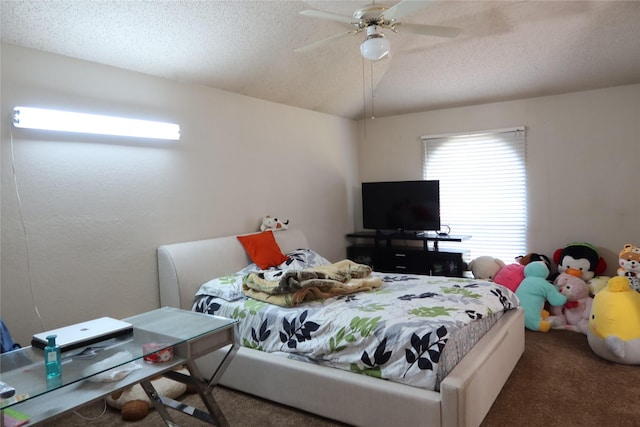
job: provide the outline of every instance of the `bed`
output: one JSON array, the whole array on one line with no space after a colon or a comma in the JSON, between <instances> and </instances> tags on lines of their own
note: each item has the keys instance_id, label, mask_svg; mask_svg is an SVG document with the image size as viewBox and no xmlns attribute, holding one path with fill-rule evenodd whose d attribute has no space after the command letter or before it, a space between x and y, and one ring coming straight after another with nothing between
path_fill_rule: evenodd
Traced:
<instances>
[{"instance_id":1,"label":"bed","mask_svg":"<svg viewBox=\"0 0 640 427\"><path fill-rule=\"evenodd\" d=\"M480 424L524 351L524 324L522 308L515 308L505 312L445 377L438 380L437 391L341 370L331 367L288 358L247 347L241 347L222 378L219 384L241 391L352 425L371 426L401 425L414 426L476 426ZM234 235L223 237L165 245L158 248L160 305L192 309L195 295L203 284L214 278L230 275L239 272L251 262L243 246ZM310 246L301 230L286 230L273 233L283 254ZM212 375L219 355L214 354L197 360L198 364L204 375Z\"/></svg>"}]
</instances>

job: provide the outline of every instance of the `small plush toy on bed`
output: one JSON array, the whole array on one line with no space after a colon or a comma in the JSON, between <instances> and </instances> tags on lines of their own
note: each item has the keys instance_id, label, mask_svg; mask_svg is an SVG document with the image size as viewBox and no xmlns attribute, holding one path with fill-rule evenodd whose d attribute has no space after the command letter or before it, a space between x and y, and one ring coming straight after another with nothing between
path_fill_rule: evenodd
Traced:
<instances>
[{"instance_id":1,"label":"small plush toy on bed","mask_svg":"<svg viewBox=\"0 0 640 427\"><path fill-rule=\"evenodd\" d=\"M568 299L558 291L555 286L548 282L546 278L549 274L549 270L544 262L536 261L525 266L524 272L525 278L520 284L516 291L516 293L524 310L525 320L525 327L530 330L536 331L547 332L551 329L551 324L547 319L550 313L543 308L547 300L551 306L563 306Z\"/></svg>"},{"instance_id":2,"label":"small plush toy on bed","mask_svg":"<svg viewBox=\"0 0 640 427\"><path fill-rule=\"evenodd\" d=\"M266 215L262 220L260 227L260 231L273 230L271 231L284 230L288 229L289 220L282 221L277 218Z\"/></svg>"}]
</instances>

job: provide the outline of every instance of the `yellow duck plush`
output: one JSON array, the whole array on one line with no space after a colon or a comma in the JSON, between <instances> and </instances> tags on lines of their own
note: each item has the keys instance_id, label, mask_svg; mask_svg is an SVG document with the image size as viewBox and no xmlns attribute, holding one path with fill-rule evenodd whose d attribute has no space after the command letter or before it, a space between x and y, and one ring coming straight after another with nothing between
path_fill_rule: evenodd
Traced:
<instances>
[{"instance_id":1,"label":"yellow duck plush","mask_svg":"<svg viewBox=\"0 0 640 427\"><path fill-rule=\"evenodd\" d=\"M589 344L593 351L600 357L617 363L633 365L640 364L640 294L630 287L629 278L622 276L616 276L609 280L606 287L596 294L593 300L589 322L589 330L587 334Z\"/></svg>"}]
</instances>

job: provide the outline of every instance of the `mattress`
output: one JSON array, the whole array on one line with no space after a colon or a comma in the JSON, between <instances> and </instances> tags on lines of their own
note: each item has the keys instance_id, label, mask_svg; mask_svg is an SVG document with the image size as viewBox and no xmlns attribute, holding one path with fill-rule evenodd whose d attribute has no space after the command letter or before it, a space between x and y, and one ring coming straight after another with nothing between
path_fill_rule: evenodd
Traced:
<instances>
[{"instance_id":1,"label":"mattress","mask_svg":"<svg viewBox=\"0 0 640 427\"><path fill-rule=\"evenodd\" d=\"M292 358L426 389L438 391L440 382L500 317L506 311L516 308L519 304L517 297L505 287L491 282L473 279L403 274L372 273L382 279L382 286L374 290L327 299L306 302L296 307L285 308L252 299L240 294L237 281L241 279L246 270L216 281L225 291L216 291L217 286L210 283L200 289L192 308L196 311L238 319L240 340L243 346Z\"/></svg>"}]
</instances>

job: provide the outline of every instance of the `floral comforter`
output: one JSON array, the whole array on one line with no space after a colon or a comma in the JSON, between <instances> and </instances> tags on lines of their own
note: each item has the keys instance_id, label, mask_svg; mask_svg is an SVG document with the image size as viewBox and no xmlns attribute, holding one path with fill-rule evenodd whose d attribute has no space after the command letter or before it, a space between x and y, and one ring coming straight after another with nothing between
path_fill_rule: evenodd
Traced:
<instances>
[{"instance_id":1,"label":"floral comforter","mask_svg":"<svg viewBox=\"0 0 640 427\"><path fill-rule=\"evenodd\" d=\"M519 302L516 295L503 286L481 280L400 274L372 273L381 278L383 285L371 291L304 303L294 308L284 308L242 296L224 299L216 292L214 297L201 289L192 310L238 319L242 346L269 352L285 353L289 356L331 367L364 374L431 390L439 390L438 364L451 336L469 325L518 306Z\"/></svg>"}]
</instances>

